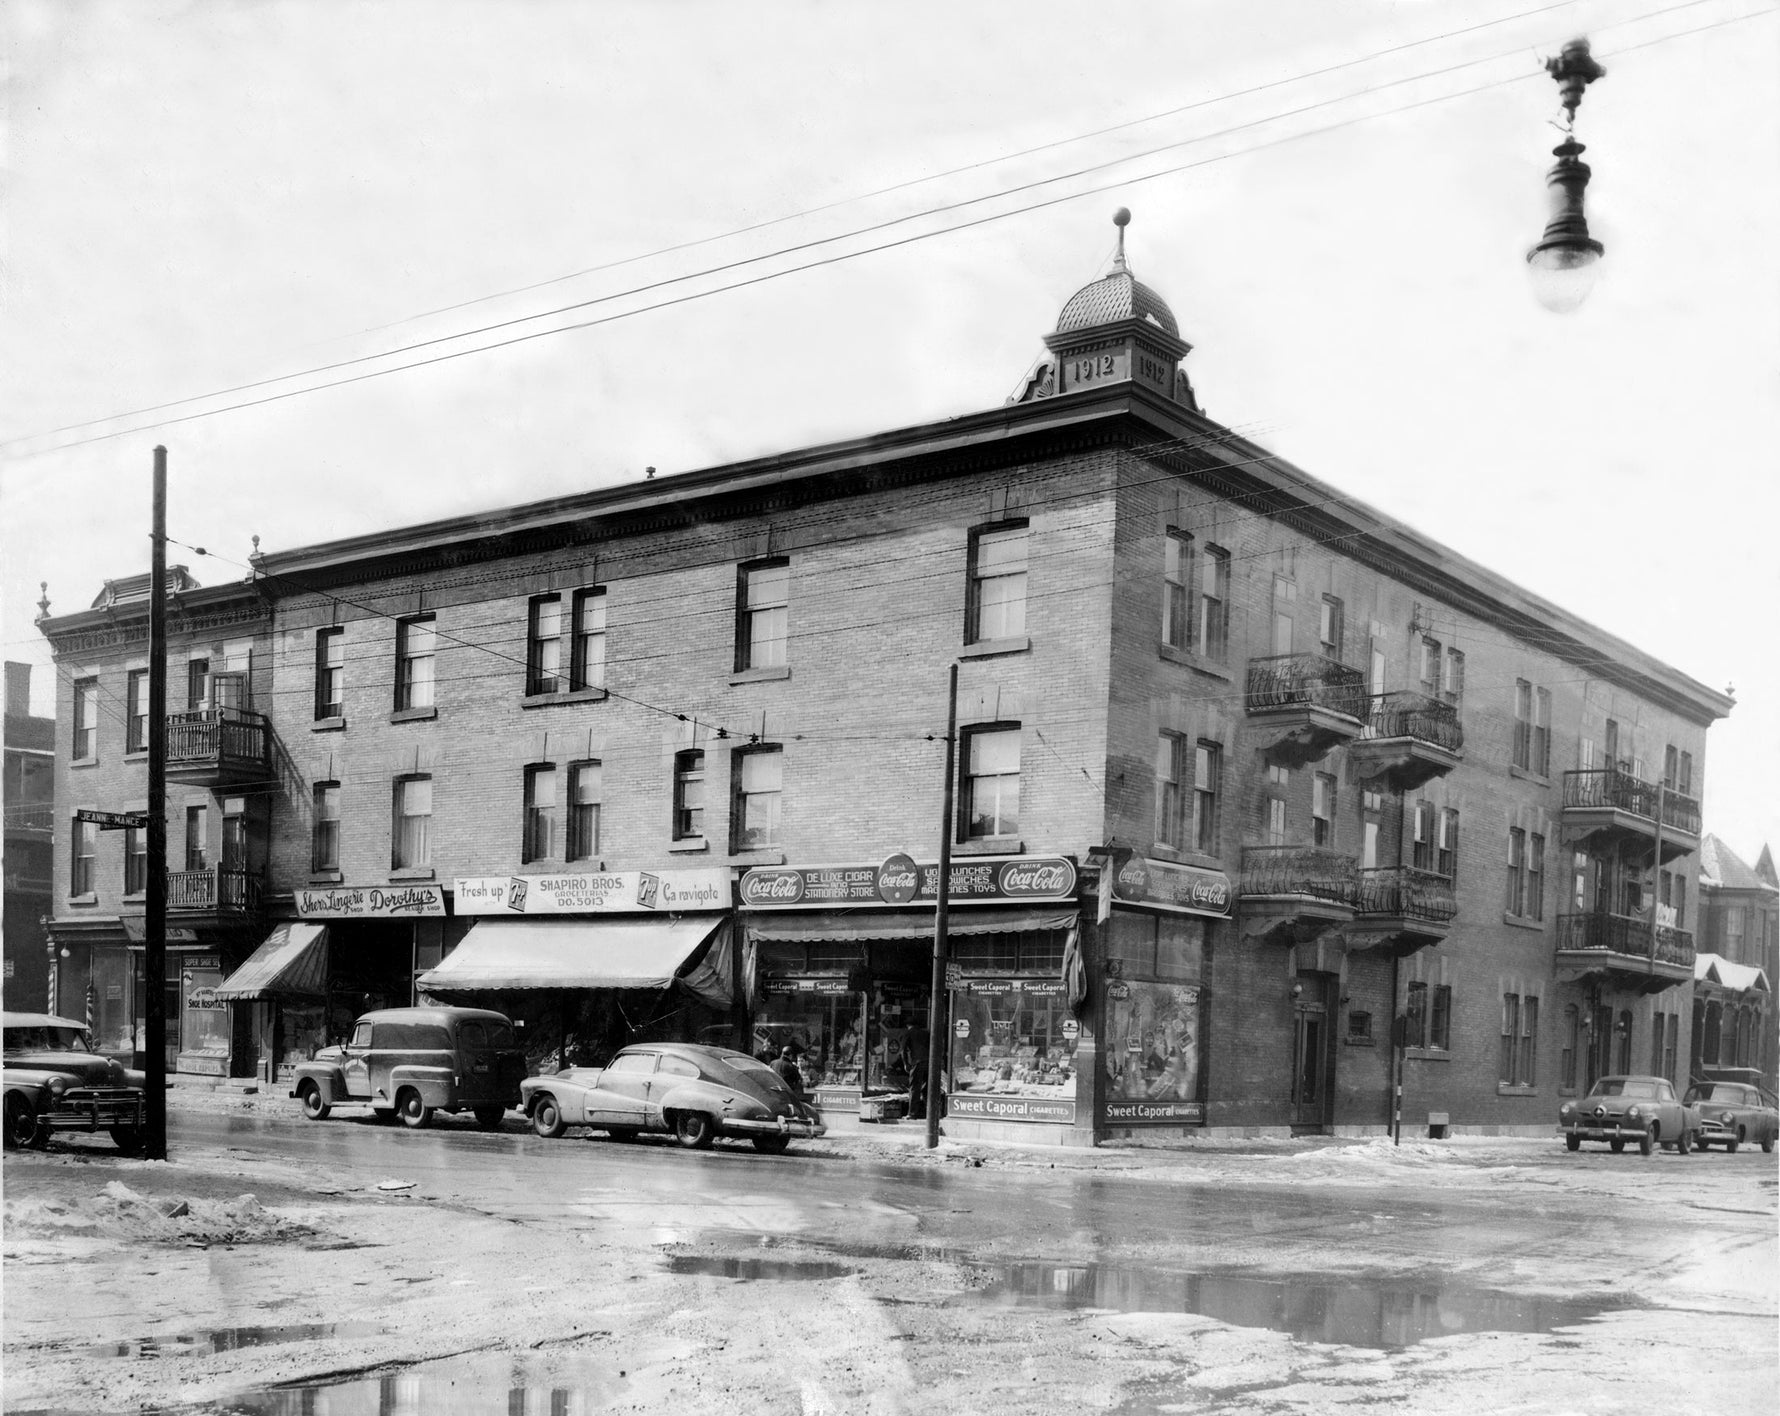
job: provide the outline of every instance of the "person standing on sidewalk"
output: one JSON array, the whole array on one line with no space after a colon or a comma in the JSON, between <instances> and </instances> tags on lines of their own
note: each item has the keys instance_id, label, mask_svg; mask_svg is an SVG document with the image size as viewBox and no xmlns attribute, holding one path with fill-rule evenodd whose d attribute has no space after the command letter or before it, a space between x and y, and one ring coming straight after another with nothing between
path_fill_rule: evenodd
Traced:
<instances>
[{"instance_id":1,"label":"person standing on sidewalk","mask_svg":"<svg viewBox=\"0 0 1780 1416\"><path fill-rule=\"evenodd\" d=\"M784 1081L795 1097L801 1100L806 1097L804 1082L792 1045L786 1045L781 1050L779 1056L771 1065L773 1071Z\"/></svg>"}]
</instances>

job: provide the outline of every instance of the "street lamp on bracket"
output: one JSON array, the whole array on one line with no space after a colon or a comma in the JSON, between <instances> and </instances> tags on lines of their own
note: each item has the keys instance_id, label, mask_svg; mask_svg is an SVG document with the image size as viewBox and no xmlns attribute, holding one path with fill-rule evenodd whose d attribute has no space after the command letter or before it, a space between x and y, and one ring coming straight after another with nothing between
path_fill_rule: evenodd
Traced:
<instances>
[{"instance_id":1,"label":"street lamp on bracket","mask_svg":"<svg viewBox=\"0 0 1780 1416\"><path fill-rule=\"evenodd\" d=\"M1604 247L1589 235L1584 209L1584 196L1592 171L1579 157L1586 149L1574 139L1574 117L1587 85L1607 72L1592 57L1586 37L1567 42L1558 57L1546 59L1546 70L1558 84L1564 113L1564 140L1552 151L1557 160L1546 176L1552 215L1539 242L1526 255L1535 298L1547 309L1561 314L1577 308L1593 289Z\"/></svg>"}]
</instances>

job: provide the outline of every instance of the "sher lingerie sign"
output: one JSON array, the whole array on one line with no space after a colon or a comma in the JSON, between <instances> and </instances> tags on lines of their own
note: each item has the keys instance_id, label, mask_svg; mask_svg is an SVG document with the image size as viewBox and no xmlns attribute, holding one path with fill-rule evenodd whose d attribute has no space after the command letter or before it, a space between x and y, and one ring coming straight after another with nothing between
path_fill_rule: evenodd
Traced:
<instances>
[{"instance_id":1,"label":"sher lingerie sign","mask_svg":"<svg viewBox=\"0 0 1780 1416\"><path fill-rule=\"evenodd\" d=\"M933 906L937 900L939 870L936 864L918 864L905 856L893 856L881 864L793 867L757 867L747 870L740 883L741 908L761 910L904 905ZM1014 858L975 858L951 863L948 896L951 905L996 904L1073 899L1077 883L1076 866L1063 857L1018 857Z\"/></svg>"},{"instance_id":2,"label":"sher lingerie sign","mask_svg":"<svg viewBox=\"0 0 1780 1416\"><path fill-rule=\"evenodd\" d=\"M430 884L348 887L298 888L292 893L297 911L302 918L393 918L423 916L443 916L446 912L442 885Z\"/></svg>"}]
</instances>

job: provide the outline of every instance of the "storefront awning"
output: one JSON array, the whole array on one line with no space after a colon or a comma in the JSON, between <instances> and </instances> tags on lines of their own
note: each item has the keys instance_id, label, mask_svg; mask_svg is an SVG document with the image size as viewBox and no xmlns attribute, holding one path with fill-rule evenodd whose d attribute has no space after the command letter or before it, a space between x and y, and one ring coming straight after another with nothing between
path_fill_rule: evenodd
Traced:
<instances>
[{"instance_id":1,"label":"storefront awning","mask_svg":"<svg viewBox=\"0 0 1780 1416\"><path fill-rule=\"evenodd\" d=\"M316 924L291 922L278 925L247 961L213 990L217 1001L242 1001L274 996L321 997L326 991L328 927Z\"/></svg>"},{"instance_id":2,"label":"storefront awning","mask_svg":"<svg viewBox=\"0 0 1780 1416\"><path fill-rule=\"evenodd\" d=\"M799 944L881 940L932 940L935 926L931 912L921 915L861 912L830 916L824 920L799 919L795 922L777 923L756 915L749 918L749 933L755 941ZM1075 912L1052 910L970 910L949 913L947 937L958 937L1068 929L1077 921Z\"/></svg>"},{"instance_id":3,"label":"storefront awning","mask_svg":"<svg viewBox=\"0 0 1780 1416\"><path fill-rule=\"evenodd\" d=\"M674 917L636 917L616 919L488 920L476 923L443 962L417 979L417 987L426 992L599 988L664 990L677 982L716 1006L727 1006L730 997L726 916L689 915ZM701 948L721 931L722 937L701 958Z\"/></svg>"},{"instance_id":4,"label":"storefront awning","mask_svg":"<svg viewBox=\"0 0 1780 1416\"><path fill-rule=\"evenodd\" d=\"M1695 980L1716 983L1731 991L1742 992L1771 992L1770 984L1763 970L1758 967L1738 964L1713 953L1698 953L1695 962Z\"/></svg>"}]
</instances>

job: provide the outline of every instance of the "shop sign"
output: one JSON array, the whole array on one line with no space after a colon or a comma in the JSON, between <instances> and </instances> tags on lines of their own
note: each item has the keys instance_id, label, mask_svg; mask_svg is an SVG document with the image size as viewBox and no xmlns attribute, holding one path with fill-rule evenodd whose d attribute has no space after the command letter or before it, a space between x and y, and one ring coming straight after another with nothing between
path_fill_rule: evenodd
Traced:
<instances>
[{"instance_id":1,"label":"shop sign","mask_svg":"<svg viewBox=\"0 0 1780 1416\"><path fill-rule=\"evenodd\" d=\"M957 990L970 995L1005 996L1018 994L1040 997L1061 997L1065 991L1064 981L1057 979L1021 979L968 977L956 986Z\"/></svg>"},{"instance_id":2,"label":"shop sign","mask_svg":"<svg viewBox=\"0 0 1780 1416\"><path fill-rule=\"evenodd\" d=\"M948 1114L954 1117L1004 1121L1072 1123L1076 1120L1076 1103L1072 1100L1024 1097L948 1093L947 1102Z\"/></svg>"},{"instance_id":3,"label":"shop sign","mask_svg":"<svg viewBox=\"0 0 1780 1416\"><path fill-rule=\"evenodd\" d=\"M1074 1017L1067 1017L1061 1021L1060 1029L1062 1034L1065 1038L1074 1039L1079 1035L1080 1023Z\"/></svg>"},{"instance_id":4,"label":"shop sign","mask_svg":"<svg viewBox=\"0 0 1780 1416\"><path fill-rule=\"evenodd\" d=\"M919 887L919 869L915 861L905 853L894 853L877 868L876 892L885 903L897 905L908 903L914 899Z\"/></svg>"},{"instance_id":5,"label":"shop sign","mask_svg":"<svg viewBox=\"0 0 1780 1416\"><path fill-rule=\"evenodd\" d=\"M1202 1123L1205 1119L1203 1102L1192 1101L1109 1101L1104 1104L1103 1111L1106 1122L1121 1125Z\"/></svg>"},{"instance_id":6,"label":"shop sign","mask_svg":"<svg viewBox=\"0 0 1780 1416\"><path fill-rule=\"evenodd\" d=\"M730 873L725 867L661 872L627 871L556 875L457 878L454 882L453 913L457 915L516 914L527 915L723 911L731 905Z\"/></svg>"},{"instance_id":7,"label":"shop sign","mask_svg":"<svg viewBox=\"0 0 1780 1416\"><path fill-rule=\"evenodd\" d=\"M443 888L436 883L411 885L394 885L295 889L293 896L298 914L304 918L389 918L445 915Z\"/></svg>"},{"instance_id":8,"label":"shop sign","mask_svg":"<svg viewBox=\"0 0 1780 1416\"><path fill-rule=\"evenodd\" d=\"M216 989L212 986L198 986L190 989L186 994L185 1006L194 1009L214 1009L225 1008L227 1004L219 1001L216 996Z\"/></svg>"},{"instance_id":9,"label":"shop sign","mask_svg":"<svg viewBox=\"0 0 1780 1416\"><path fill-rule=\"evenodd\" d=\"M761 992L768 994L807 994L821 996L845 995L859 991L852 987L849 979L842 977L801 978L780 976L768 976L761 981Z\"/></svg>"},{"instance_id":10,"label":"shop sign","mask_svg":"<svg viewBox=\"0 0 1780 1416\"><path fill-rule=\"evenodd\" d=\"M860 1108L860 1094L857 1090L844 1088L838 1089L818 1088L814 1094L817 1106L824 1111L849 1112L858 1112Z\"/></svg>"},{"instance_id":11,"label":"shop sign","mask_svg":"<svg viewBox=\"0 0 1780 1416\"><path fill-rule=\"evenodd\" d=\"M1224 918L1230 914L1232 893L1228 876L1220 871L1176 864L1134 855L1116 870L1113 880L1113 896L1118 901L1177 912Z\"/></svg>"},{"instance_id":12,"label":"shop sign","mask_svg":"<svg viewBox=\"0 0 1780 1416\"><path fill-rule=\"evenodd\" d=\"M756 867L745 872L740 885L741 905L748 909L771 909L876 906L903 904L932 905L937 901L939 871L936 863L915 866L920 881L912 894L906 894L906 875L890 868L899 858L894 856L879 866ZM1015 857L953 861L950 872L948 898L951 905L1002 904L1013 902L1072 899L1078 882L1075 864L1064 857Z\"/></svg>"}]
</instances>

